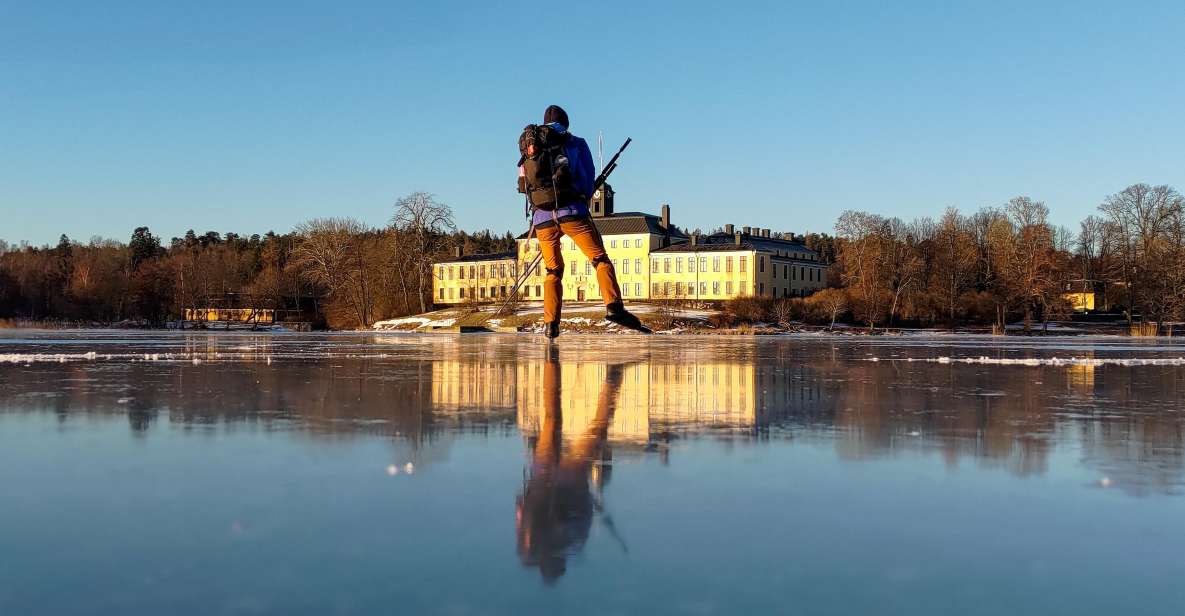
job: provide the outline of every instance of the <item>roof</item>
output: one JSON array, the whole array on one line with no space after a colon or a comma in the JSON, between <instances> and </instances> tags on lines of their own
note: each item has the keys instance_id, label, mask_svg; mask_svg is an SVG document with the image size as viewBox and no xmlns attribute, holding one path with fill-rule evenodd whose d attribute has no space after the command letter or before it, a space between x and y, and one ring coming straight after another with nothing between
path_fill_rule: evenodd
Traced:
<instances>
[{"instance_id":1,"label":"roof","mask_svg":"<svg viewBox=\"0 0 1185 616\"><path fill-rule=\"evenodd\" d=\"M780 251L800 251L809 254L818 254L813 249L806 247L800 240L790 240L772 237L768 238L750 234L741 234L741 243L737 244L735 235L724 233L718 233L710 235L698 237L695 246L689 242L674 244L654 252L715 252L749 250L776 253ZM800 259L790 256L785 258L810 261L809 259Z\"/></svg>"},{"instance_id":2,"label":"roof","mask_svg":"<svg viewBox=\"0 0 1185 616\"><path fill-rule=\"evenodd\" d=\"M513 251L506 251L508 252L491 253L464 255L460 257L452 257L436 260L435 263L447 263L470 262L504 260L514 260L517 254Z\"/></svg>"},{"instance_id":3,"label":"roof","mask_svg":"<svg viewBox=\"0 0 1185 616\"><path fill-rule=\"evenodd\" d=\"M647 234L666 235L675 238L687 238L686 234L675 225L671 225L669 229L663 227L661 217L654 215L637 212L626 212L622 213L615 213L609 216L592 218L595 226L601 235ZM517 239L526 239L527 233L519 235Z\"/></svg>"}]
</instances>

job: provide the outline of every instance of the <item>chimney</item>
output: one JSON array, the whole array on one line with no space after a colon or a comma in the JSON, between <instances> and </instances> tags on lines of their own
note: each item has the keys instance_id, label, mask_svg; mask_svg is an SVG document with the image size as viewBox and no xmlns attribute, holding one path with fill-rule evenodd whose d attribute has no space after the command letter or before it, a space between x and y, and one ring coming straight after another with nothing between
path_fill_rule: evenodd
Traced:
<instances>
[{"instance_id":1,"label":"chimney","mask_svg":"<svg viewBox=\"0 0 1185 616\"><path fill-rule=\"evenodd\" d=\"M729 235L733 235L734 233L734 225L732 224L726 224L724 228L725 229L725 233Z\"/></svg>"},{"instance_id":2,"label":"chimney","mask_svg":"<svg viewBox=\"0 0 1185 616\"><path fill-rule=\"evenodd\" d=\"M766 228L762 228L762 237L765 238L769 238L770 236L770 229Z\"/></svg>"},{"instance_id":3,"label":"chimney","mask_svg":"<svg viewBox=\"0 0 1185 616\"><path fill-rule=\"evenodd\" d=\"M743 236L740 232L736 232L734 235L734 240L736 245L740 246L742 244L742 240Z\"/></svg>"},{"instance_id":4,"label":"chimney","mask_svg":"<svg viewBox=\"0 0 1185 616\"><path fill-rule=\"evenodd\" d=\"M698 234L691 234L689 242L691 246L697 246L698 244Z\"/></svg>"},{"instance_id":5,"label":"chimney","mask_svg":"<svg viewBox=\"0 0 1185 616\"><path fill-rule=\"evenodd\" d=\"M669 204L663 204L661 208L661 221L662 226L665 230L669 230L670 226L670 208Z\"/></svg>"},{"instance_id":6,"label":"chimney","mask_svg":"<svg viewBox=\"0 0 1185 616\"><path fill-rule=\"evenodd\" d=\"M454 258L461 258L463 255L463 250L462 246L455 246L453 251L454 253Z\"/></svg>"},{"instance_id":7,"label":"chimney","mask_svg":"<svg viewBox=\"0 0 1185 616\"><path fill-rule=\"evenodd\" d=\"M746 226L742 228L742 230L743 234L747 235L751 234L751 227L747 226Z\"/></svg>"}]
</instances>

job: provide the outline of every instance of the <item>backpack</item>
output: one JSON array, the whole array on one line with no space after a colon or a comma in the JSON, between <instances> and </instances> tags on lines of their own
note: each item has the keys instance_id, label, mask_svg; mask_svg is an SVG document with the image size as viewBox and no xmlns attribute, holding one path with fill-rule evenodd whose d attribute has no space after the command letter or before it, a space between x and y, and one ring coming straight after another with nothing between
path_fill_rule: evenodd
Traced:
<instances>
[{"instance_id":1,"label":"backpack","mask_svg":"<svg viewBox=\"0 0 1185 616\"><path fill-rule=\"evenodd\" d=\"M563 204L588 200L574 189L571 166L563 149L570 135L548 126L531 124L525 127L519 138L520 162L523 171L518 179L518 192L526 194L533 208L550 212Z\"/></svg>"}]
</instances>

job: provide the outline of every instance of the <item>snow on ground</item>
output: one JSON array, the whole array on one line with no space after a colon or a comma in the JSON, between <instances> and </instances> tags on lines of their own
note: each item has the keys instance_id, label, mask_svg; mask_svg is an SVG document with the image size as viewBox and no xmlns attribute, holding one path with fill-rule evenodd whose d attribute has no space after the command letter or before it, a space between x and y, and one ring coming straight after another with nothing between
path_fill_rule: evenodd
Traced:
<instances>
[{"instance_id":1,"label":"snow on ground","mask_svg":"<svg viewBox=\"0 0 1185 616\"><path fill-rule=\"evenodd\" d=\"M379 330L389 330L410 329L422 327L447 327L455 324L457 318L432 319L420 316L415 316L381 321L374 323L373 328Z\"/></svg>"},{"instance_id":2,"label":"snow on ground","mask_svg":"<svg viewBox=\"0 0 1185 616\"><path fill-rule=\"evenodd\" d=\"M390 329L405 325L409 325L422 326L431 321L431 319L417 316L407 317L387 320L375 322L372 326L376 329Z\"/></svg>"}]
</instances>

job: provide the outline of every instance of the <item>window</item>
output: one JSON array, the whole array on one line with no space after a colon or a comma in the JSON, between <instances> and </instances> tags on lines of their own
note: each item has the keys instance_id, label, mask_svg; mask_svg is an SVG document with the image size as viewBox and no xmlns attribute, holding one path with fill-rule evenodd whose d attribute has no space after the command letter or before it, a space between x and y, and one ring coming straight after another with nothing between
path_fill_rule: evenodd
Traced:
<instances>
[{"instance_id":1,"label":"window","mask_svg":"<svg viewBox=\"0 0 1185 616\"><path fill-rule=\"evenodd\" d=\"M585 268L584 268L586 276L591 275L592 271L592 266L591 261L587 260L585 262Z\"/></svg>"},{"instance_id":2,"label":"window","mask_svg":"<svg viewBox=\"0 0 1185 616\"><path fill-rule=\"evenodd\" d=\"M476 272L476 267L472 265L470 266L469 267L469 277L472 279L476 278L475 274Z\"/></svg>"},{"instance_id":3,"label":"window","mask_svg":"<svg viewBox=\"0 0 1185 616\"><path fill-rule=\"evenodd\" d=\"M639 283L635 283L634 288L634 292L635 296L640 296L642 295L641 288L641 284Z\"/></svg>"},{"instance_id":4,"label":"window","mask_svg":"<svg viewBox=\"0 0 1185 616\"><path fill-rule=\"evenodd\" d=\"M643 273L641 265L641 258L635 258L634 263L634 269L636 274L640 274Z\"/></svg>"},{"instance_id":5,"label":"window","mask_svg":"<svg viewBox=\"0 0 1185 616\"><path fill-rule=\"evenodd\" d=\"M500 294L503 298L507 296L507 287L504 285L500 287Z\"/></svg>"},{"instance_id":6,"label":"window","mask_svg":"<svg viewBox=\"0 0 1185 616\"><path fill-rule=\"evenodd\" d=\"M535 287L535 296L537 297L541 297L542 295L541 286L537 285Z\"/></svg>"},{"instance_id":7,"label":"window","mask_svg":"<svg viewBox=\"0 0 1185 616\"><path fill-rule=\"evenodd\" d=\"M725 260L726 272L733 272L733 256L728 256Z\"/></svg>"},{"instance_id":8,"label":"window","mask_svg":"<svg viewBox=\"0 0 1185 616\"><path fill-rule=\"evenodd\" d=\"M444 299L445 295L445 289L440 287L439 292L439 299Z\"/></svg>"},{"instance_id":9,"label":"window","mask_svg":"<svg viewBox=\"0 0 1185 616\"><path fill-rule=\"evenodd\" d=\"M454 280L454 268L450 266L448 269L448 279L452 280L453 278Z\"/></svg>"},{"instance_id":10,"label":"window","mask_svg":"<svg viewBox=\"0 0 1185 616\"><path fill-rule=\"evenodd\" d=\"M660 290L659 284L657 283L652 283L652 296L656 297L660 295L659 288Z\"/></svg>"},{"instance_id":11,"label":"window","mask_svg":"<svg viewBox=\"0 0 1185 616\"><path fill-rule=\"evenodd\" d=\"M741 273L745 273L746 269L747 257L745 256L739 256L739 270Z\"/></svg>"},{"instance_id":12,"label":"window","mask_svg":"<svg viewBox=\"0 0 1185 616\"><path fill-rule=\"evenodd\" d=\"M659 271L659 263L657 259L653 259L651 265L652 265L651 269L651 273L658 273Z\"/></svg>"},{"instance_id":13,"label":"window","mask_svg":"<svg viewBox=\"0 0 1185 616\"><path fill-rule=\"evenodd\" d=\"M499 277L504 278L506 277L506 264L504 263L499 266Z\"/></svg>"},{"instance_id":14,"label":"window","mask_svg":"<svg viewBox=\"0 0 1185 616\"><path fill-rule=\"evenodd\" d=\"M480 297L484 299L486 296L486 291L485 287L481 287L480 290Z\"/></svg>"},{"instance_id":15,"label":"window","mask_svg":"<svg viewBox=\"0 0 1185 616\"><path fill-rule=\"evenodd\" d=\"M693 283L688 283L687 286L687 291L689 296L695 296L695 284Z\"/></svg>"},{"instance_id":16,"label":"window","mask_svg":"<svg viewBox=\"0 0 1185 616\"><path fill-rule=\"evenodd\" d=\"M707 257L700 257L700 272L707 272Z\"/></svg>"},{"instance_id":17,"label":"window","mask_svg":"<svg viewBox=\"0 0 1185 616\"><path fill-rule=\"evenodd\" d=\"M734 288L734 284L732 280L726 282L726 294L731 296L733 294Z\"/></svg>"},{"instance_id":18,"label":"window","mask_svg":"<svg viewBox=\"0 0 1185 616\"><path fill-rule=\"evenodd\" d=\"M635 248L641 248L642 246L642 241L640 238L636 239L634 244Z\"/></svg>"},{"instance_id":19,"label":"window","mask_svg":"<svg viewBox=\"0 0 1185 616\"><path fill-rule=\"evenodd\" d=\"M690 255L687 259L687 270L689 273L695 271L695 257Z\"/></svg>"},{"instance_id":20,"label":"window","mask_svg":"<svg viewBox=\"0 0 1185 616\"><path fill-rule=\"evenodd\" d=\"M800 267L800 274L799 279L805 279L805 274L806 270L805 267Z\"/></svg>"},{"instance_id":21,"label":"window","mask_svg":"<svg viewBox=\"0 0 1185 616\"><path fill-rule=\"evenodd\" d=\"M464 299L466 296L465 292L465 288L461 288L459 292L459 295L460 299Z\"/></svg>"},{"instance_id":22,"label":"window","mask_svg":"<svg viewBox=\"0 0 1185 616\"><path fill-rule=\"evenodd\" d=\"M676 296L682 296L684 293L684 286L682 282L676 282L675 287Z\"/></svg>"},{"instance_id":23,"label":"window","mask_svg":"<svg viewBox=\"0 0 1185 616\"><path fill-rule=\"evenodd\" d=\"M720 284L717 280L712 283L712 293L717 296L720 292Z\"/></svg>"},{"instance_id":24,"label":"window","mask_svg":"<svg viewBox=\"0 0 1185 616\"><path fill-rule=\"evenodd\" d=\"M670 295L670 283L668 282L664 282L663 285L663 296L665 297Z\"/></svg>"},{"instance_id":25,"label":"window","mask_svg":"<svg viewBox=\"0 0 1185 616\"><path fill-rule=\"evenodd\" d=\"M683 263L682 259L676 259L675 266L676 273L682 273L683 271Z\"/></svg>"},{"instance_id":26,"label":"window","mask_svg":"<svg viewBox=\"0 0 1185 616\"><path fill-rule=\"evenodd\" d=\"M764 283L760 283L759 286L759 290L758 294L760 295L764 295Z\"/></svg>"},{"instance_id":27,"label":"window","mask_svg":"<svg viewBox=\"0 0 1185 616\"><path fill-rule=\"evenodd\" d=\"M449 299L454 299L454 289L452 288L450 288L448 293Z\"/></svg>"},{"instance_id":28,"label":"window","mask_svg":"<svg viewBox=\"0 0 1185 616\"><path fill-rule=\"evenodd\" d=\"M794 280L796 279L795 276L797 272L795 270L798 268L795 268L791 270L790 274L789 279Z\"/></svg>"},{"instance_id":29,"label":"window","mask_svg":"<svg viewBox=\"0 0 1185 616\"><path fill-rule=\"evenodd\" d=\"M630 262L627 258L622 260L623 270L623 274L630 274Z\"/></svg>"},{"instance_id":30,"label":"window","mask_svg":"<svg viewBox=\"0 0 1185 616\"><path fill-rule=\"evenodd\" d=\"M759 260L759 272L764 274L765 270L765 257L760 255Z\"/></svg>"},{"instance_id":31,"label":"window","mask_svg":"<svg viewBox=\"0 0 1185 616\"><path fill-rule=\"evenodd\" d=\"M611 240L610 245L611 248L616 248L617 246L617 241L615 240Z\"/></svg>"},{"instance_id":32,"label":"window","mask_svg":"<svg viewBox=\"0 0 1185 616\"><path fill-rule=\"evenodd\" d=\"M458 268L459 272L459 274L458 278L462 280L466 279L465 278L465 274L466 268L462 266Z\"/></svg>"},{"instance_id":33,"label":"window","mask_svg":"<svg viewBox=\"0 0 1185 616\"><path fill-rule=\"evenodd\" d=\"M721 259L718 255L713 258L713 272L720 272Z\"/></svg>"},{"instance_id":34,"label":"window","mask_svg":"<svg viewBox=\"0 0 1185 616\"><path fill-rule=\"evenodd\" d=\"M664 273L671 273L671 259L669 258L664 259L663 268Z\"/></svg>"},{"instance_id":35,"label":"window","mask_svg":"<svg viewBox=\"0 0 1185 616\"><path fill-rule=\"evenodd\" d=\"M707 283L705 282L701 282L699 288L699 293L701 296L707 293Z\"/></svg>"}]
</instances>

